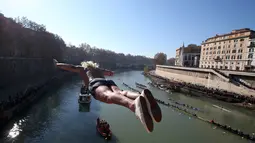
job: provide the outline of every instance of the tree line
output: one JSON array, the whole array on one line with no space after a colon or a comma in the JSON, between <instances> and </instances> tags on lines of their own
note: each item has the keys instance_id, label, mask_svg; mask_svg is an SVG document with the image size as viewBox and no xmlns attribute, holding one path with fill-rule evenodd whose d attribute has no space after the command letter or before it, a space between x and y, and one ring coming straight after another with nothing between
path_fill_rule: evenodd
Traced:
<instances>
[{"instance_id":1,"label":"tree line","mask_svg":"<svg viewBox=\"0 0 255 143\"><path fill-rule=\"evenodd\" d=\"M87 60L91 60L98 63L106 68L115 68L119 65L141 64L152 65L153 63L153 59L144 56L119 53L110 50L100 49L96 47L93 47L86 43L83 43L78 46L71 45L67 45L63 39L58 35L47 31L46 26L42 24L39 24L24 17L10 18L5 17L4 15L0 13L0 57L14 57L33 58L52 59L54 58L58 60L74 64L78 64L82 61Z\"/></svg>"},{"instance_id":2,"label":"tree line","mask_svg":"<svg viewBox=\"0 0 255 143\"><path fill-rule=\"evenodd\" d=\"M167 55L165 53L161 52L160 52L156 54L155 53L154 60L154 64L157 65L167 65L174 66L175 64L175 58L171 58L167 59Z\"/></svg>"}]
</instances>

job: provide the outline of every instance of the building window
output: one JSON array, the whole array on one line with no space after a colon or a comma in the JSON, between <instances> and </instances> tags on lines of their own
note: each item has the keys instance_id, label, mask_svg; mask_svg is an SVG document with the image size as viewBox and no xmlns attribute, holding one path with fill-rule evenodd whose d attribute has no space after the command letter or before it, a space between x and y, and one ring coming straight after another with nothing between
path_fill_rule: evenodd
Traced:
<instances>
[{"instance_id":1,"label":"building window","mask_svg":"<svg viewBox=\"0 0 255 143\"><path fill-rule=\"evenodd\" d=\"M228 48L230 48L230 45L228 45Z\"/></svg>"},{"instance_id":2,"label":"building window","mask_svg":"<svg viewBox=\"0 0 255 143\"><path fill-rule=\"evenodd\" d=\"M217 54L220 54L220 51L217 51Z\"/></svg>"},{"instance_id":3,"label":"building window","mask_svg":"<svg viewBox=\"0 0 255 143\"><path fill-rule=\"evenodd\" d=\"M222 51L222 54L226 53L224 52L226 51Z\"/></svg>"},{"instance_id":4,"label":"building window","mask_svg":"<svg viewBox=\"0 0 255 143\"><path fill-rule=\"evenodd\" d=\"M216 47L213 48L216 49Z\"/></svg>"},{"instance_id":5,"label":"building window","mask_svg":"<svg viewBox=\"0 0 255 143\"><path fill-rule=\"evenodd\" d=\"M208 51L208 48L207 49Z\"/></svg>"},{"instance_id":6,"label":"building window","mask_svg":"<svg viewBox=\"0 0 255 143\"><path fill-rule=\"evenodd\" d=\"M234 42L238 42L237 38L235 41L234 39Z\"/></svg>"},{"instance_id":7,"label":"building window","mask_svg":"<svg viewBox=\"0 0 255 143\"><path fill-rule=\"evenodd\" d=\"M218 43L221 44L221 42Z\"/></svg>"},{"instance_id":8,"label":"building window","mask_svg":"<svg viewBox=\"0 0 255 143\"><path fill-rule=\"evenodd\" d=\"M208 52L206 52L206 55L208 55Z\"/></svg>"},{"instance_id":9,"label":"building window","mask_svg":"<svg viewBox=\"0 0 255 143\"><path fill-rule=\"evenodd\" d=\"M223 50L225 47L226 46L223 46Z\"/></svg>"},{"instance_id":10,"label":"building window","mask_svg":"<svg viewBox=\"0 0 255 143\"><path fill-rule=\"evenodd\" d=\"M240 44L240 47L242 47L242 44Z\"/></svg>"},{"instance_id":11,"label":"building window","mask_svg":"<svg viewBox=\"0 0 255 143\"><path fill-rule=\"evenodd\" d=\"M242 53L242 49L240 49L239 48L238 53Z\"/></svg>"},{"instance_id":12,"label":"building window","mask_svg":"<svg viewBox=\"0 0 255 143\"><path fill-rule=\"evenodd\" d=\"M234 44L234 47L236 47L236 44Z\"/></svg>"},{"instance_id":13,"label":"building window","mask_svg":"<svg viewBox=\"0 0 255 143\"><path fill-rule=\"evenodd\" d=\"M231 59L235 59L235 55L233 55L232 54Z\"/></svg>"},{"instance_id":14,"label":"building window","mask_svg":"<svg viewBox=\"0 0 255 143\"><path fill-rule=\"evenodd\" d=\"M212 52L209 53L212 54Z\"/></svg>"},{"instance_id":15,"label":"building window","mask_svg":"<svg viewBox=\"0 0 255 143\"><path fill-rule=\"evenodd\" d=\"M218 49L221 49L221 46L218 46Z\"/></svg>"},{"instance_id":16,"label":"building window","mask_svg":"<svg viewBox=\"0 0 255 143\"><path fill-rule=\"evenodd\" d=\"M238 55L237 58L238 59L242 59L242 55Z\"/></svg>"},{"instance_id":17,"label":"building window","mask_svg":"<svg viewBox=\"0 0 255 143\"><path fill-rule=\"evenodd\" d=\"M248 57L249 58L253 58L253 54L249 54Z\"/></svg>"},{"instance_id":18,"label":"building window","mask_svg":"<svg viewBox=\"0 0 255 143\"><path fill-rule=\"evenodd\" d=\"M210 51L211 50L214 48L210 47Z\"/></svg>"},{"instance_id":19,"label":"building window","mask_svg":"<svg viewBox=\"0 0 255 143\"><path fill-rule=\"evenodd\" d=\"M214 51L213 54L216 54L216 51Z\"/></svg>"},{"instance_id":20,"label":"building window","mask_svg":"<svg viewBox=\"0 0 255 143\"><path fill-rule=\"evenodd\" d=\"M225 69L228 69L227 65L226 67L225 65Z\"/></svg>"},{"instance_id":21,"label":"building window","mask_svg":"<svg viewBox=\"0 0 255 143\"><path fill-rule=\"evenodd\" d=\"M254 48L250 48L249 51L250 52L254 52Z\"/></svg>"},{"instance_id":22,"label":"building window","mask_svg":"<svg viewBox=\"0 0 255 143\"><path fill-rule=\"evenodd\" d=\"M232 53L236 53L236 50L232 50Z\"/></svg>"},{"instance_id":23,"label":"building window","mask_svg":"<svg viewBox=\"0 0 255 143\"><path fill-rule=\"evenodd\" d=\"M216 45L216 43L213 44Z\"/></svg>"},{"instance_id":24,"label":"building window","mask_svg":"<svg viewBox=\"0 0 255 143\"><path fill-rule=\"evenodd\" d=\"M240 41L244 41L244 39L240 39Z\"/></svg>"},{"instance_id":25,"label":"building window","mask_svg":"<svg viewBox=\"0 0 255 143\"><path fill-rule=\"evenodd\" d=\"M229 40L229 43L231 43L231 40Z\"/></svg>"}]
</instances>

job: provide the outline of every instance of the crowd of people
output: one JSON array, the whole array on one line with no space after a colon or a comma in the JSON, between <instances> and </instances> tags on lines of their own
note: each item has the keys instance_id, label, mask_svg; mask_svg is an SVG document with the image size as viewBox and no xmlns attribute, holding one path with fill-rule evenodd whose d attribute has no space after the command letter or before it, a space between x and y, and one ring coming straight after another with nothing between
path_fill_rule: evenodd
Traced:
<instances>
[{"instance_id":1,"label":"crowd of people","mask_svg":"<svg viewBox=\"0 0 255 143\"><path fill-rule=\"evenodd\" d=\"M154 82L152 83L156 84L165 85L167 88L172 89L173 87L184 88L188 88L194 90L200 91L205 93L203 94L209 96L229 102L240 103L248 103L255 104L255 97L242 95L232 92L220 89L209 88L205 86L201 85L188 83L183 81L176 81L172 80L152 74L149 75L157 78L153 80Z\"/></svg>"},{"instance_id":2,"label":"crowd of people","mask_svg":"<svg viewBox=\"0 0 255 143\"><path fill-rule=\"evenodd\" d=\"M195 118L202 120L206 122L208 122L221 128L234 134L238 135L242 137L253 141L255 140L255 136L254 135L250 135L241 131L242 130L236 129L235 129L227 125L223 125L214 121L215 120L210 120L199 117L196 113L193 113L188 110L184 108L182 108L178 106L176 106L179 105L185 106L184 105L186 106L184 107L190 107L189 105L181 104L176 102L175 104L178 104L177 105L175 105L173 104L168 103L159 99L155 99L157 102L166 106L176 109L176 110L181 111L186 114L188 115L192 115ZM198 108L194 108L193 106L193 109L198 110Z\"/></svg>"},{"instance_id":3,"label":"crowd of people","mask_svg":"<svg viewBox=\"0 0 255 143\"><path fill-rule=\"evenodd\" d=\"M27 102L27 100L31 99L32 96L35 96L38 91L49 83L51 80L49 80L36 86L31 86L27 87L25 91L18 92L14 95L10 95L9 94L8 99L0 101L0 119L2 114L3 116L4 114L4 112L9 110L20 104L20 103ZM52 81L54 79L56 78L52 78Z\"/></svg>"},{"instance_id":4,"label":"crowd of people","mask_svg":"<svg viewBox=\"0 0 255 143\"><path fill-rule=\"evenodd\" d=\"M97 119L97 124L101 132L106 133L107 133L107 134L111 132L110 129L110 125L104 120L100 120L98 117Z\"/></svg>"}]
</instances>

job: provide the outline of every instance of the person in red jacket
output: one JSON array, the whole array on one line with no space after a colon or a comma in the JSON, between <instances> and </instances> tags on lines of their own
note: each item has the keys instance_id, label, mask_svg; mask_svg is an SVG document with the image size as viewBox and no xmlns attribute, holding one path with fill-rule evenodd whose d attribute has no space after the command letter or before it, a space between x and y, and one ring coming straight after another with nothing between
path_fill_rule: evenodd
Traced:
<instances>
[{"instance_id":1,"label":"person in red jacket","mask_svg":"<svg viewBox=\"0 0 255 143\"><path fill-rule=\"evenodd\" d=\"M105 76L112 76L113 72L109 70L103 69L96 66L84 66L83 62L81 67L81 65L73 65L62 63L58 63L55 59L54 61L55 65L59 68L72 72L79 73L84 82L85 86L88 87L92 95L95 99L105 103L111 104L115 104L123 106L129 109L134 113L144 126L148 132L152 132L154 127L153 120L156 122L160 122L162 118L161 110L159 106L153 96L151 92L147 89L143 90L141 94L129 91L124 91L120 90L116 84L111 80L105 79L104 75Z\"/></svg>"}]
</instances>

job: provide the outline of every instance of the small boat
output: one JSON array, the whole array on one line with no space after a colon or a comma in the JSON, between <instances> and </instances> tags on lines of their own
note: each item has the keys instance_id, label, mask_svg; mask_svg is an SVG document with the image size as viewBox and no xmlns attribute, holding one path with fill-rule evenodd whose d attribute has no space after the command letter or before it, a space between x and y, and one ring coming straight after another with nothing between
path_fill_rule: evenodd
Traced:
<instances>
[{"instance_id":1,"label":"small boat","mask_svg":"<svg viewBox=\"0 0 255 143\"><path fill-rule=\"evenodd\" d=\"M136 87L141 89L145 89L147 88L142 86L136 85Z\"/></svg>"},{"instance_id":2,"label":"small boat","mask_svg":"<svg viewBox=\"0 0 255 143\"><path fill-rule=\"evenodd\" d=\"M135 82L136 86L139 87L147 88L148 87L144 85L139 83Z\"/></svg>"},{"instance_id":3,"label":"small boat","mask_svg":"<svg viewBox=\"0 0 255 143\"><path fill-rule=\"evenodd\" d=\"M91 94L90 94L88 89L84 86L81 88L81 93L80 91L78 102L81 104L87 104L91 103Z\"/></svg>"},{"instance_id":4,"label":"small boat","mask_svg":"<svg viewBox=\"0 0 255 143\"><path fill-rule=\"evenodd\" d=\"M104 137L105 140L110 140L112 136L112 133L110 129L109 125L106 121L102 120L101 121L98 117L96 124L96 127L99 134L103 137ZM103 126L103 128L100 127ZM108 130L107 128L108 125Z\"/></svg>"}]
</instances>

